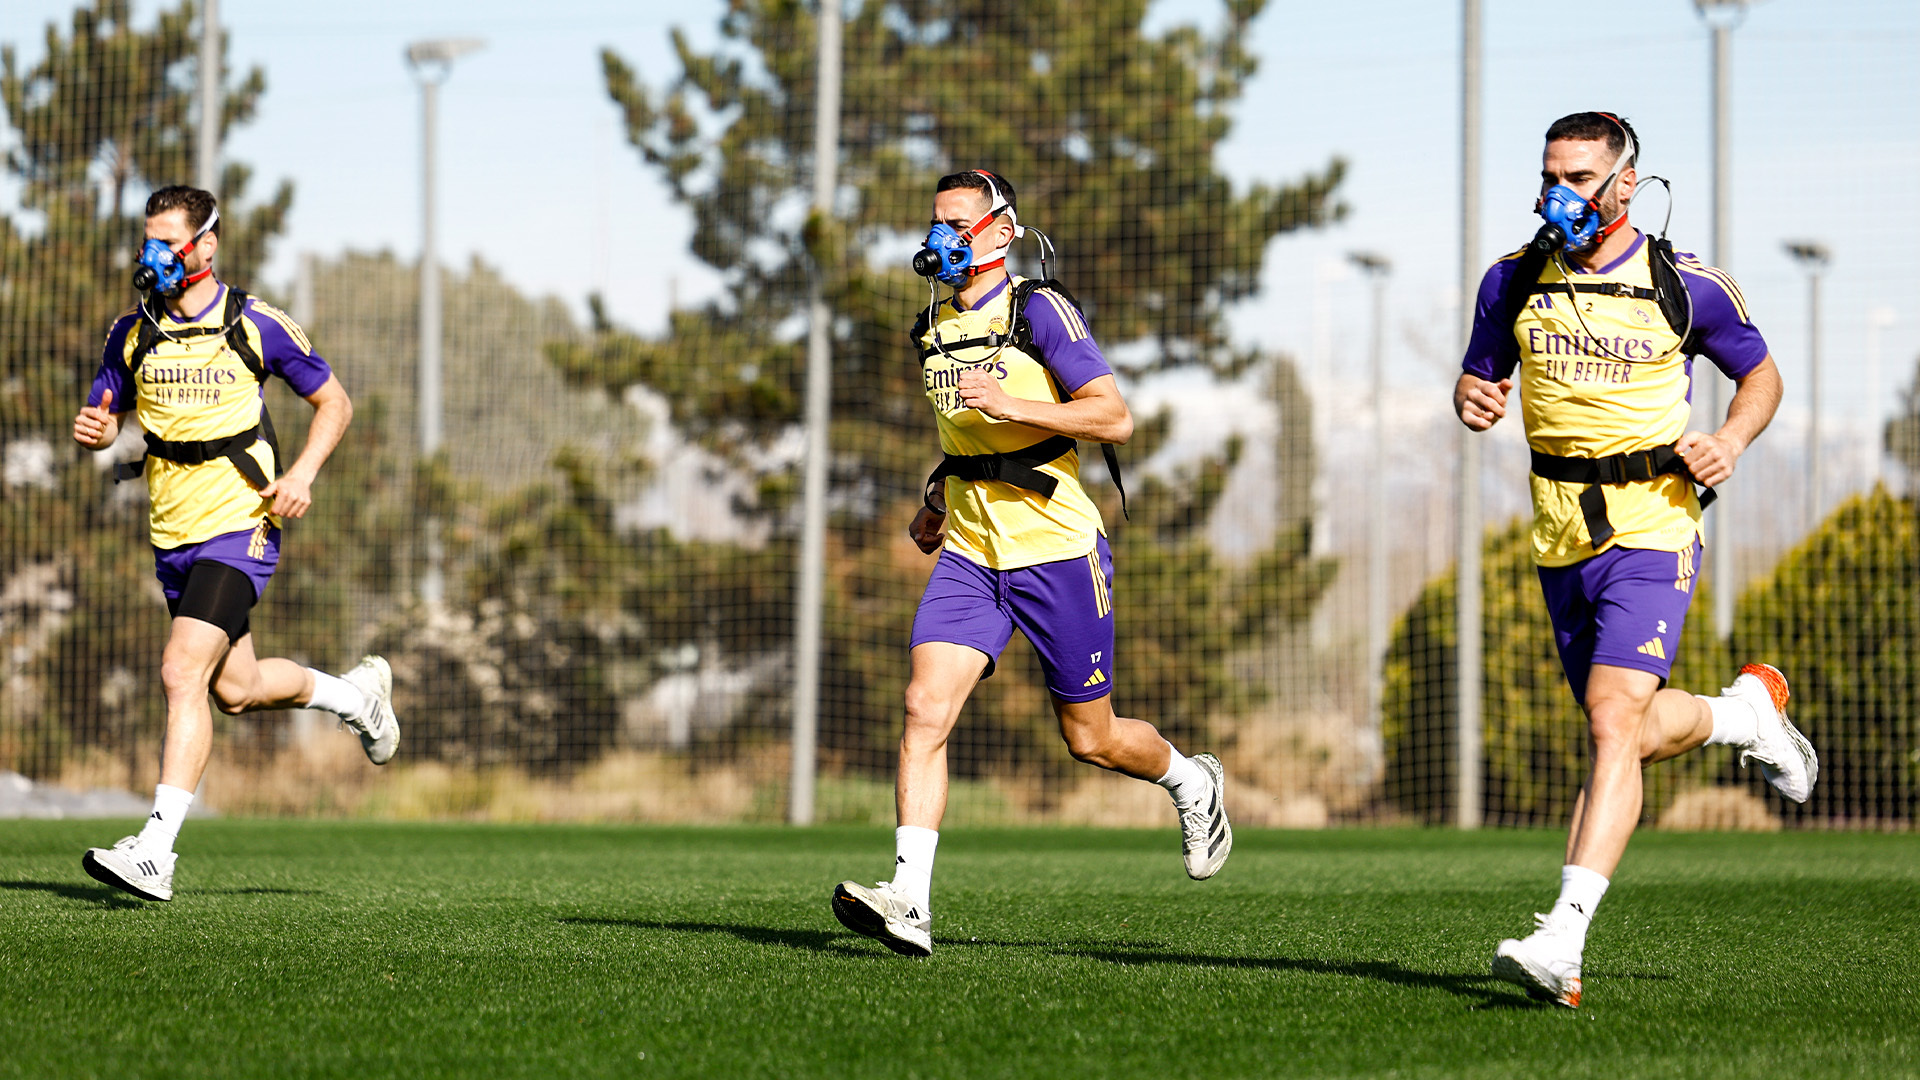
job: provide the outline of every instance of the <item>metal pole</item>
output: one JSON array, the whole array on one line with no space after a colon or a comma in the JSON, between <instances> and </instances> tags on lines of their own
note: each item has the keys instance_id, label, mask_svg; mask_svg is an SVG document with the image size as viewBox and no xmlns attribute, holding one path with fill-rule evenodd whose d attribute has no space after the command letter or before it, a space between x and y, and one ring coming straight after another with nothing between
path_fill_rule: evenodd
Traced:
<instances>
[{"instance_id":1,"label":"metal pole","mask_svg":"<svg viewBox=\"0 0 1920 1080\"><path fill-rule=\"evenodd\" d=\"M1731 34L1750 0L1695 0L1696 9L1710 27L1711 120L1710 124L1712 201L1709 261L1723 270L1731 270L1731 146L1730 131ZM1729 491L1721 490L1718 507L1702 517L1703 546L1710 554L1700 569L1713 595L1712 624L1716 635L1724 640L1731 634L1735 596L1738 589L1737 559L1730 517L1733 509ZM1720 397L1720 375L1710 364L1694 365L1695 427L1708 432L1718 431L1724 420Z\"/></svg>"},{"instance_id":2,"label":"metal pole","mask_svg":"<svg viewBox=\"0 0 1920 1080\"><path fill-rule=\"evenodd\" d=\"M295 322L311 334L316 315L315 280L317 259L312 252L303 252L297 258L293 289L291 314Z\"/></svg>"},{"instance_id":3,"label":"metal pole","mask_svg":"<svg viewBox=\"0 0 1920 1080\"><path fill-rule=\"evenodd\" d=\"M810 291L804 463L802 496L803 512L795 635L795 669L789 818L792 824L805 825L814 822L824 569L831 382L831 313L825 299L822 278L830 267L814 266ZM836 191L840 112L842 0L821 0L819 12L814 154L813 212L830 220Z\"/></svg>"},{"instance_id":4,"label":"metal pole","mask_svg":"<svg viewBox=\"0 0 1920 1080\"><path fill-rule=\"evenodd\" d=\"M1457 512L1456 667L1456 825L1463 829L1475 829L1481 824L1482 692L1482 643L1480 457L1477 435L1463 426L1459 430L1460 486ZM1469 341L1481 268L1477 251L1480 226L1481 89L1482 33L1481 0L1463 0L1460 300L1462 353Z\"/></svg>"},{"instance_id":5,"label":"metal pole","mask_svg":"<svg viewBox=\"0 0 1920 1080\"><path fill-rule=\"evenodd\" d=\"M1809 352L1810 416L1808 442L1809 448L1809 501L1808 530L1817 527L1822 518L1824 508L1822 470L1821 422L1822 404L1821 377L1821 270L1817 267L1809 274Z\"/></svg>"},{"instance_id":6,"label":"metal pole","mask_svg":"<svg viewBox=\"0 0 1920 1080\"><path fill-rule=\"evenodd\" d=\"M1869 311L1867 355L1868 380L1866 436L1867 442L1867 477L1869 490L1877 489L1881 481L1883 452L1881 422L1884 404L1880 396L1882 389L1882 332L1897 321L1897 312L1889 306L1877 306Z\"/></svg>"},{"instance_id":7,"label":"metal pole","mask_svg":"<svg viewBox=\"0 0 1920 1080\"><path fill-rule=\"evenodd\" d=\"M422 87L422 245L419 268L419 353L416 374L420 457L430 460L441 447L443 431L441 334L443 325L441 290L436 238L437 102L439 84L450 74L453 61L484 46L479 39L445 39L413 43L405 54ZM424 569L419 584L420 599L433 606L444 599L444 552L439 519L430 508L423 522Z\"/></svg>"},{"instance_id":8,"label":"metal pole","mask_svg":"<svg viewBox=\"0 0 1920 1080\"><path fill-rule=\"evenodd\" d=\"M1808 480L1805 529L1817 527L1823 509L1821 475L1820 417L1821 407L1820 372L1820 278L1830 256L1825 244L1809 241L1788 241L1784 246L1787 252L1808 274L1808 305L1810 410L1808 431L1807 462Z\"/></svg>"},{"instance_id":9,"label":"metal pole","mask_svg":"<svg viewBox=\"0 0 1920 1080\"><path fill-rule=\"evenodd\" d=\"M1387 450L1384 359L1385 277L1391 265L1379 255L1355 252L1348 258L1366 274L1372 287L1371 335L1369 360L1373 419L1367 555L1367 683L1366 722L1375 738L1382 732L1382 705L1384 693L1384 661L1388 644L1388 609Z\"/></svg>"},{"instance_id":10,"label":"metal pole","mask_svg":"<svg viewBox=\"0 0 1920 1080\"><path fill-rule=\"evenodd\" d=\"M436 153L438 81L422 81L422 244L419 265L419 357L416 392L421 457L432 457L442 442L441 373L442 300L437 266L436 203Z\"/></svg>"},{"instance_id":11,"label":"metal pole","mask_svg":"<svg viewBox=\"0 0 1920 1080\"><path fill-rule=\"evenodd\" d=\"M440 276L437 261L436 213L436 153L438 80L422 80L422 245L419 266L419 352L416 391L421 459L432 459L442 443L442 372L441 353L443 317ZM420 582L420 598L429 605L439 605L445 596L444 553L439 517L430 509L424 520L425 567Z\"/></svg>"},{"instance_id":12,"label":"metal pole","mask_svg":"<svg viewBox=\"0 0 1920 1080\"><path fill-rule=\"evenodd\" d=\"M198 60L198 103L200 122L196 136L196 186L217 196L219 192L219 158L223 112L221 88L221 34L219 25L218 0L202 0L201 27Z\"/></svg>"}]
</instances>

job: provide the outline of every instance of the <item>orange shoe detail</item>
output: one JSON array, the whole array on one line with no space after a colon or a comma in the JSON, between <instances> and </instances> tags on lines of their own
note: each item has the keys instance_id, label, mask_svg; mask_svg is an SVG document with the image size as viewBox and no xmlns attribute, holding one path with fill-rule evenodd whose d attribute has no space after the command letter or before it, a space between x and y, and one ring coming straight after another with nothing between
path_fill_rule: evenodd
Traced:
<instances>
[{"instance_id":1,"label":"orange shoe detail","mask_svg":"<svg viewBox=\"0 0 1920 1080\"><path fill-rule=\"evenodd\" d=\"M1568 988L1560 994L1560 1002L1568 1008L1577 1009L1580 1005L1582 985L1579 977L1569 980Z\"/></svg>"},{"instance_id":2,"label":"orange shoe detail","mask_svg":"<svg viewBox=\"0 0 1920 1080\"><path fill-rule=\"evenodd\" d=\"M1740 674L1753 674L1766 686L1775 709L1784 714L1790 697L1790 693L1787 679L1778 669L1766 664L1747 664L1741 670Z\"/></svg>"}]
</instances>

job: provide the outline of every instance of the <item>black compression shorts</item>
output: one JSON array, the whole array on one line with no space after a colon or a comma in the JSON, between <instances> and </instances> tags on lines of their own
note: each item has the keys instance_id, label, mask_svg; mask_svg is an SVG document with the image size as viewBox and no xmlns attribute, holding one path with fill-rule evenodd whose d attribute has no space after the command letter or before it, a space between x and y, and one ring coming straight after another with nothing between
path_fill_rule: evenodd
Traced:
<instances>
[{"instance_id":1,"label":"black compression shorts","mask_svg":"<svg viewBox=\"0 0 1920 1080\"><path fill-rule=\"evenodd\" d=\"M236 642L250 632L250 611L256 600L253 583L245 573L231 565L202 559L192 565L180 597L168 600L169 613L174 617L190 617L212 624L227 632L230 642Z\"/></svg>"}]
</instances>

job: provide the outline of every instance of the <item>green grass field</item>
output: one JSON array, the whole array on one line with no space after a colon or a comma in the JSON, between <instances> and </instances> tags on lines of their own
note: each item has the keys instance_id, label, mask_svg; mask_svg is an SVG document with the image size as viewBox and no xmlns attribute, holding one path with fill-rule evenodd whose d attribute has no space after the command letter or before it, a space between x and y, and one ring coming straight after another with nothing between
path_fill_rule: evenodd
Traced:
<instances>
[{"instance_id":1,"label":"green grass field","mask_svg":"<svg viewBox=\"0 0 1920 1080\"><path fill-rule=\"evenodd\" d=\"M1559 836L1536 832L1348 831L1311 834L1240 832L1234 857L1216 880L1192 884L1181 874L1173 831L948 831L935 878L935 956L914 962L841 930L826 903L836 879L885 876L892 851L889 831L428 825L213 821L189 824L173 904L143 904L97 885L79 870L79 852L125 833L118 823L0 821L0 1076L434 1077L709 1075L1226 1077L1231 1076L1920 1076L1920 837L1852 834L1641 835L1608 898L1586 952L1586 1005L1577 1013L1537 1006L1484 974L1495 941L1525 931L1556 889Z\"/></svg>"}]
</instances>

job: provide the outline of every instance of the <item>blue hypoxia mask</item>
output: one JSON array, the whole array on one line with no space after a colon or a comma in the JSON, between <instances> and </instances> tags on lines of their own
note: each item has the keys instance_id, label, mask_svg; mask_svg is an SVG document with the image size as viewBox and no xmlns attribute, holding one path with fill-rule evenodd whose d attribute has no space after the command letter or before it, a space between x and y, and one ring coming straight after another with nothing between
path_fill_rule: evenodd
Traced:
<instances>
[{"instance_id":1,"label":"blue hypoxia mask","mask_svg":"<svg viewBox=\"0 0 1920 1080\"><path fill-rule=\"evenodd\" d=\"M188 287L212 273L211 263L201 271L188 277L185 270L184 255L219 221L216 208L206 222L185 245L176 250L164 240L148 238L143 244L131 284L140 292L155 292L166 298L178 297Z\"/></svg>"},{"instance_id":2,"label":"blue hypoxia mask","mask_svg":"<svg viewBox=\"0 0 1920 1080\"><path fill-rule=\"evenodd\" d=\"M1545 194L1538 212L1548 223L1558 226L1565 234L1563 249L1568 252L1582 251L1590 246L1601 226L1600 215L1594 202L1582 197L1566 185L1555 185Z\"/></svg>"},{"instance_id":3,"label":"blue hypoxia mask","mask_svg":"<svg viewBox=\"0 0 1920 1080\"><path fill-rule=\"evenodd\" d=\"M991 173L974 170L986 179L991 205L985 215L965 230L959 230L943 222L933 222L922 249L914 254L912 266L917 274L957 288L968 278L1004 265L1009 248L1002 247L976 260L970 244L995 218L1005 213L1013 223L1015 239L1024 236L1025 229L1018 224L1017 213L1000 192Z\"/></svg>"}]
</instances>

